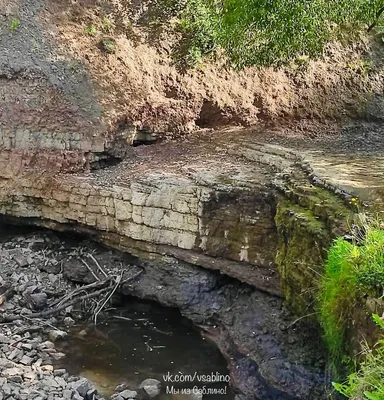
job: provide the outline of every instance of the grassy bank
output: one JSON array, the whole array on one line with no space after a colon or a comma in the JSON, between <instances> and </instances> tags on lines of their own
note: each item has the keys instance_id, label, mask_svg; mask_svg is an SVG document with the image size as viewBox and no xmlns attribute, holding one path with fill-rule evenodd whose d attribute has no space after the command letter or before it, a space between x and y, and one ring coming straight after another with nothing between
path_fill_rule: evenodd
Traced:
<instances>
[{"instance_id":1,"label":"grassy bank","mask_svg":"<svg viewBox=\"0 0 384 400\"><path fill-rule=\"evenodd\" d=\"M358 329L358 321L355 320L356 310L365 307L365 302L367 298L379 299L384 294L384 231L379 223L371 223L357 229L352 238L337 238L329 251L324 278L322 279L319 300L319 311L320 321L324 331L324 336L330 352L330 359L335 371L341 371L358 362L351 357L349 340L354 330ZM360 370L350 375L347 384L335 384L336 389L341 393L352 399L384 400L384 340L380 340L374 348L370 348L366 343L364 347L365 357L358 357L363 360ZM383 327L384 323L376 314L375 321Z\"/></svg>"}]
</instances>

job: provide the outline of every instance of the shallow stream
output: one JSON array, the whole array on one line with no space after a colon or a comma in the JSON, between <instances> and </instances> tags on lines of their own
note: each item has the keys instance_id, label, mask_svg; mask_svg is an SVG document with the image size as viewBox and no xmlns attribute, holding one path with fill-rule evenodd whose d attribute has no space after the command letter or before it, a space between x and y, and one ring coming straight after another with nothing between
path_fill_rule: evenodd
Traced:
<instances>
[{"instance_id":1,"label":"shallow stream","mask_svg":"<svg viewBox=\"0 0 384 400\"><path fill-rule=\"evenodd\" d=\"M177 310L166 308L150 302L140 302L131 298L121 309L110 310L111 319L95 325L78 326L73 329L68 339L60 344L59 349L67 355L60 363L60 367L65 367L71 374L83 376L93 382L103 396L110 396L118 384L127 383L129 388L136 389L145 378L155 378L162 382L163 390L162 399L190 398L181 392L185 389L197 387L203 391L205 399L234 399L228 383L223 381L229 379L225 360L217 348L200 334ZM194 382L171 382L172 379L189 380L196 374ZM199 379L214 380L221 379L221 383L199 382ZM216 394L210 392L216 390Z\"/></svg>"}]
</instances>

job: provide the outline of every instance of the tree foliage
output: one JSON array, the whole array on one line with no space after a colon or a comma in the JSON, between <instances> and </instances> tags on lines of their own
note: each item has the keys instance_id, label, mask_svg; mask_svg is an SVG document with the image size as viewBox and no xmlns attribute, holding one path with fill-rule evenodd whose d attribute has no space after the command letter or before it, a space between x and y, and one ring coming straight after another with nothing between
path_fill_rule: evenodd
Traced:
<instances>
[{"instance_id":1,"label":"tree foliage","mask_svg":"<svg viewBox=\"0 0 384 400\"><path fill-rule=\"evenodd\" d=\"M193 54L207 55L217 48L223 48L231 62L239 68L252 65L269 65L285 63L302 55L313 56L320 53L327 42L338 38L346 33L356 32L363 26L368 26L375 22L384 6L384 0L231 0L193 0L187 1L173 0L183 4L180 16L180 26L182 31L189 40L189 51Z\"/></svg>"}]
</instances>

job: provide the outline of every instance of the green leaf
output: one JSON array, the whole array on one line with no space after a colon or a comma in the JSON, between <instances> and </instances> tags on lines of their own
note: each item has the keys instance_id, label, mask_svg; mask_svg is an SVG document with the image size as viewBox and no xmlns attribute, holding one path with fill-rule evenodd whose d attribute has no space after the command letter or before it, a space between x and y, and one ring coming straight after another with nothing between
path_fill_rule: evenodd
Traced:
<instances>
[{"instance_id":1,"label":"green leaf","mask_svg":"<svg viewBox=\"0 0 384 400\"><path fill-rule=\"evenodd\" d=\"M373 314L372 317L374 321L380 328L384 329L384 320L378 315L377 314Z\"/></svg>"},{"instance_id":2,"label":"green leaf","mask_svg":"<svg viewBox=\"0 0 384 400\"><path fill-rule=\"evenodd\" d=\"M365 395L367 399L372 400L383 400L383 397L380 395L376 395L370 392L364 392L364 396Z\"/></svg>"}]
</instances>

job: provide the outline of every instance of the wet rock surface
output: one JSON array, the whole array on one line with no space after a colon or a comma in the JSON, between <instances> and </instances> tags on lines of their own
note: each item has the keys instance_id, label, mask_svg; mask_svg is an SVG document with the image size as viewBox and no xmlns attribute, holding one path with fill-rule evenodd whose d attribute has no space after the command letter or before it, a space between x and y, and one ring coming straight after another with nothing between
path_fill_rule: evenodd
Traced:
<instances>
[{"instance_id":1,"label":"wet rock surface","mask_svg":"<svg viewBox=\"0 0 384 400\"><path fill-rule=\"evenodd\" d=\"M68 322L85 318L77 307L65 309L50 319L28 318L34 306L26 301L23 292L46 293L48 307L54 298L53 292L61 294L74 289L74 282L90 282L98 270L87 255L92 255L105 270L112 274L117 269L143 271L138 277L122 286L120 293L158 302L166 306L179 308L182 314L199 326L206 337L215 342L228 360L233 390L249 399L325 399L324 361L317 338L292 318L283 307L280 299L263 293L230 278L169 258L164 258L163 262L144 262L126 254L102 248L78 238L69 241L48 231L15 237L2 243L0 247L0 275L2 279L2 286L11 285L16 292L0 308L0 318L10 313L20 313L20 320L0 325L0 332L4 341L1 357L6 360L0 368L3 385L11 385L12 391L6 398L24 399L18 395L31 387L44 388L42 398L61 399L65 396L88 396L93 387L85 389L86 383L78 378L69 377L61 369L59 373L50 365L63 356L48 338L60 340L66 330L64 319ZM16 252L30 259L28 267L21 267L14 258ZM145 384L143 388L149 396L157 394L158 386ZM40 358L39 367L46 365L49 371L43 373L33 367ZM79 258L89 261L92 266L93 274L80 262ZM31 373L37 374L33 385L26 377ZM120 391L135 390L140 388L127 388Z\"/></svg>"}]
</instances>

